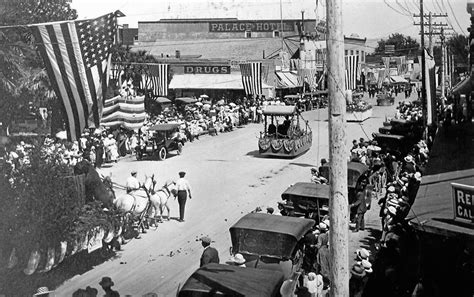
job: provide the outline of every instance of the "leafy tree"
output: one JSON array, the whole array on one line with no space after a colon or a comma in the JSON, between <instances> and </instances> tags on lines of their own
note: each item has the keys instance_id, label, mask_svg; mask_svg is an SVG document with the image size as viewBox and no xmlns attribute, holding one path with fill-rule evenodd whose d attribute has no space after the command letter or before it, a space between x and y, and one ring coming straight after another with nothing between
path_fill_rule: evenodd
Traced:
<instances>
[{"instance_id":1,"label":"leafy tree","mask_svg":"<svg viewBox=\"0 0 474 297\"><path fill-rule=\"evenodd\" d=\"M456 64L468 64L469 49L468 46L468 38L464 35L456 34L446 40L446 44L454 56L454 61L455 59Z\"/></svg>"},{"instance_id":2,"label":"leafy tree","mask_svg":"<svg viewBox=\"0 0 474 297\"><path fill-rule=\"evenodd\" d=\"M16 27L0 30L0 105L1 111L0 120L8 127L15 115L27 112L26 108L31 100L36 106L41 102L52 101L55 97L44 69L41 58L36 53L32 36L29 29L21 26L27 24L76 19L77 15L76 11L70 7L70 1L64 0L12 0L3 2L0 8L0 26L20 26Z\"/></svg>"},{"instance_id":3,"label":"leafy tree","mask_svg":"<svg viewBox=\"0 0 474 297\"><path fill-rule=\"evenodd\" d=\"M374 50L376 55L385 55L386 45L394 45L395 49L395 55L399 56L404 55L416 55L420 49L420 45L416 40L409 36L404 35L399 33L395 33L391 35L385 40L385 39L378 40L378 47Z\"/></svg>"}]
</instances>

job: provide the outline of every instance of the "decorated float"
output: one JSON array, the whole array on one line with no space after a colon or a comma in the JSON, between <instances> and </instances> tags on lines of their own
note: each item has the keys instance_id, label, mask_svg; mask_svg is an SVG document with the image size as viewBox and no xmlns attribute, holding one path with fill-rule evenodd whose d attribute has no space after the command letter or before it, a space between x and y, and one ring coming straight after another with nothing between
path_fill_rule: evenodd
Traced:
<instances>
[{"instance_id":1,"label":"decorated float","mask_svg":"<svg viewBox=\"0 0 474 297\"><path fill-rule=\"evenodd\" d=\"M392 96L391 93L387 92L383 92L377 95L376 103L377 101L377 106L389 106L393 105L395 101L395 97Z\"/></svg>"},{"instance_id":2,"label":"decorated float","mask_svg":"<svg viewBox=\"0 0 474 297\"><path fill-rule=\"evenodd\" d=\"M25 156L13 162L2 160L0 183L2 194L0 225L0 262L10 271L15 270L22 270L24 274L31 275L36 272L46 272L57 266L66 258L80 253L84 254L91 253L110 243L122 233L123 228L123 217L120 212L113 207L104 208L104 204L100 201L86 202L91 190L87 182L91 177L87 174L80 174L71 166L66 164L62 152L63 144L52 144L48 146L42 145L31 147L25 152Z\"/></svg>"},{"instance_id":3,"label":"decorated float","mask_svg":"<svg viewBox=\"0 0 474 297\"><path fill-rule=\"evenodd\" d=\"M309 150L312 144L312 132L307 121L303 119L296 106L284 106L270 105L263 108L264 122L264 131L260 132L258 144L259 148L259 154L263 156L294 157L300 155Z\"/></svg>"},{"instance_id":4,"label":"decorated float","mask_svg":"<svg viewBox=\"0 0 474 297\"><path fill-rule=\"evenodd\" d=\"M355 99L351 102L347 103L346 112L346 121L349 122L362 122L366 120L372 116L372 106L367 102L361 99Z\"/></svg>"}]
</instances>

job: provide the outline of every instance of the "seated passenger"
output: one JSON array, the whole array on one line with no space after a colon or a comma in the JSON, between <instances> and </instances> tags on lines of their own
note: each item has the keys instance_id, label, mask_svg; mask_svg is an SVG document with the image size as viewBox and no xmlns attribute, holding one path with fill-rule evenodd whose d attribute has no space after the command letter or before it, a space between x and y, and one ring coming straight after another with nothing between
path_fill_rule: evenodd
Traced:
<instances>
[{"instance_id":1,"label":"seated passenger","mask_svg":"<svg viewBox=\"0 0 474 297\"><path fill-rule=\"evenodd\" d=\"M267 132L267 134L272 135L276 134L276 130L277 130L275 125L272 123L273 124L269 124Z\"/></svg>"}]
</instances>

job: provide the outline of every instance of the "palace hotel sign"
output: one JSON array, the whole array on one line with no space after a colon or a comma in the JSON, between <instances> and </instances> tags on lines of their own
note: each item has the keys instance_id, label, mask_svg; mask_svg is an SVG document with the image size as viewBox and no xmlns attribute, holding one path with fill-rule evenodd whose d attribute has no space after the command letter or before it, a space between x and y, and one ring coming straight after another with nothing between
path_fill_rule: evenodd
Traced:
<instances>
[{"instance_id":1,"label":"palace hotel sign","mask_svg":"<svg viewBox=\"0 0 474 297\"><path fill-rule=\"evenodd\" d=\"M281 31L295 31L294 21L283 21L283 30L281 30L281 22L275 21L232 21L228 22L209 22L209 32L243 32L247 31L258 32L272 32L276 30Z\"/></svg>"}]
</instances>

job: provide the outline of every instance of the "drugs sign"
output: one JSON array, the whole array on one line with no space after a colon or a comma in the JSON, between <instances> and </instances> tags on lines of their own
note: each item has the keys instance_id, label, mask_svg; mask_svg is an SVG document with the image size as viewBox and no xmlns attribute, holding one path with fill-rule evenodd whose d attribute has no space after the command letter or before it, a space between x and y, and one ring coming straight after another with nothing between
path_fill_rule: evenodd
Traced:
<instances>
[{"instance_id":1,"label":"drugs sign","mask_svg":"<svg viewBox=\"0 0 474 297\"><path fill-rule=\"evenodd\" d=\"M464 185L463 184L451 183L453 192L454 214L454 219L459 221L470 222L474 222L474 186Z\"/></svg>"}]
</instances>

